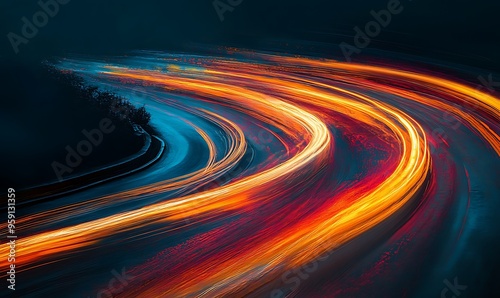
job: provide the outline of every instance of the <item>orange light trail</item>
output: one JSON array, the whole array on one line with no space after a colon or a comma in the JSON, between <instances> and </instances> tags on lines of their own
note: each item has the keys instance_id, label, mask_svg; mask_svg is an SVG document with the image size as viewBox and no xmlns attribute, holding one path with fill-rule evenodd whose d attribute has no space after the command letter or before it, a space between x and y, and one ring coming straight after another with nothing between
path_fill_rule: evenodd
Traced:
<instances>
[{"instance_id":1,"label":"orange light trail","mask_svg":"<svg viewBox=\"0 0 500 298\"><path fill-rule=\"evenodd\" d=\"M275 208L273 215L260 216L261 225L250 231L247 238L230 232L237 223L230 223L205 235L207 240L199 241L196 246L217 252L201 257L190 251L184 253L194 259L174 268L166 280L141 267L135 269L140 279L119 295L131 297L241 297L254 294L280 277L286 271L309 263L320 255L349 244L418 203L432 182L433 156L430 149L436 142L427 125L416 120L404 108L411 105L449 112L472 129L500 156L499 118L500 112L499 99L458 82L419 72L388 67L264 54L243 53L249 59L193 58L183 61L167 56L156 60L158 69L101 64L97 69L81 70L85 62L63 61L59 67L114 83L148 86L165 94L182 95L204 104L196 108L183 101L151 95L158 103L183 109L219 127L227 141L224 150L218 149L217 142L194 121L183 119L205 143L209 158L202 169L173 178L30 215L18 221L26 232L40 224L48 225L64 223L73 217L91 213L120 202L137 200L144 196L160 196L174 190L188 191L179 196L130 210L79 223L33 233L18 240L17 261L25 269L52 261L59 256L69 257L78 251L95 247L115 234L131 235L138 230L165 233L180 227L173 224L192 218L199 226L218 217L228 221L267 208ZM269 132L278 145L284 147L283 162L263 164L258 170L211 189L195 191L198 187L227 174L241 161L253 143L248 141L249 128L242 127L239 117L217 112L206 107L218 107L244 115ZM329 184L325 173L333 173L342 163L335 159L337 147L331 127L344 131L352 147L360 142L388 155L385 159L379 158L376 165L366 166L366 176L348 184L320 190ZM478 108L477 112L466 111L455 106L465 102ZM306 191L296 197L299 186ZM0 248L2 254L8 254L6 246ZM1 259L0 264L7 267L7 259Z\"/></svg>"}]
</instances>

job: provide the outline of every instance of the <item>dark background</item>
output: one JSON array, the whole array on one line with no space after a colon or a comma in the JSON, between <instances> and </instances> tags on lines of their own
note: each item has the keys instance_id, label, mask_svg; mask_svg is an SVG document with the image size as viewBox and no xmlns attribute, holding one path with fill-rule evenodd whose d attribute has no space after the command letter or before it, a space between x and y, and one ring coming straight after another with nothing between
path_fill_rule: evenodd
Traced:
<instances>
[{"instance_id":1,"label":"dark background","mask_svg":"<svg viewBox=\"0 0 500 298\"><path fill-rule=\"evenodd\" d=\"M21 186L54 177L50 167L51 161L64 159L66 145L74 146L81 138L81 129L93 129L103 114L74 102L55 85L44 79L37 64L43 59L70 54L115 55L138 49L173 51L199 50L206 46L233 46L253 49L291 51L343 60L338 44L342 42L353 43L354 26L364 27L372 18L369 11L387 8L388 0L245 0L231 12L225 13L225 20L221 22L210 0L143 0L139 1L121 0L71 0L67 5L60 5L60 9L28 44L20 44L20 52L15 54L7 37L9 31L21 35L22 17L30 19L40 8L36 0L0 0L0 158L2 189ZM424 61L430 58L482 68L472 79L492 72L497 74L500 69L500 0L400 0L404 10L393 17L391 22L356 59L362 59L376 49L386 50L418 56ZM100 148L115 155L117 148L127 148L125 137L118 133ZM109 153L104 152L99 158L97 154L91 156L96 162L103 161ZM485 245L485 255L495 255L488 250L498 245Z\"/></svg>"},{"instance_id":2,"label":"dark background","mask_svg":"<svg viewBox=\"0 0 500 298\"><path fill-rule=\"evenodd\" d=\"M230 45L251 48L268 48L270 44L293 48L297 44L308 42L319 42L334 45L344 41L352 43L354 26L362 27L371 20L370 11L386 8L389 0L355 0L351 1L321 0L296 1L286 0L245 0L231 12L225 13L225 20L221 22L210 0L144 0L140 1L118 0L71 0L67 5L61 5L59 13L51 19L28 44L20 46L19 54L15 55L6 36L9 31L20 34L23 16L31 18L40 8L35 0L3 0L1 5L1 55L8 59L34 60L53 55L63 55L67 53L92 54L117 54L136 49L187 50L194 44ZM467 0L402 0L403 12L394 16L392 21L372 43L369 47L414 54L425 57L432 57L482 67L493 71L499 69L500 37L500 2L493 0L474 1ZM338 46L333 46L322 55L334 58L342 57Z\"/></svg>"}]
</instances>

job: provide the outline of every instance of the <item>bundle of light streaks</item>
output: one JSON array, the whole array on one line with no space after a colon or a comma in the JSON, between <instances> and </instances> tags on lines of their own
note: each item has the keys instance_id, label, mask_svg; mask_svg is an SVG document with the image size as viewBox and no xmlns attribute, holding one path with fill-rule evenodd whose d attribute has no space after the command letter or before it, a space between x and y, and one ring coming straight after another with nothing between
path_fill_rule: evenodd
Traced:
<instances>
[{"instance_id":1,"label":"bundle of light streaks","mask_svg":"<svg viewBox=\"0 0 500 298\"><path fill-rule=\"evenodd\" d=\"M139 85L145 88L151 100L164 107L166 114L171 106L181 109L218 127L224 134L224 148L219 148L209 134L191 120L181 119L194 129L205 142L209 157L203 168L177 177L36 213L21 219L19 224L27 235L18 241L18 261L25 269L46 264L61 256L69 258L75 253L94 247L111 237L133 237L135 231L163 234L181 228L187 219L197 227L212 222L223 223L211 231L200 232L185 249L168 250L170 259L191 255L191 260L167 270L151 260L133 270L136 279L119 295L134 297L215 297L251 295L275 281L286 271L307 264L320 255L346 245L392 218L405 215L421 201L430 199L428 188L433 162L429 147L443 141L430 134L430 129L405 112L404 107L413 105L449 112L477 134L499 157L500 143L498 119L500 106L497 98L460 83L423 73L383 66L373 66L266 54L240 53L231 58L165 55L160 53L145 53L141 56L119 60L115 63L63 60L57 66L95 82L123 90ZM206 189L201 186L229 173L254 146L249 135L256 135L256 127L271 134L276 146L284 148L280 156L271 155L250 171L244 171L227 183ZM364 172L348 183L329 188L333 174L341 165L333 127L344 133L351 148L370 148L386 157L364 156L361 161ZM177 189L179 195L133 209L70 225L64 224L75 216L82 216L124 201L134 201L146 196L159 196ZM255 123L254 127L243 127L237 115L244 115ZM41 225L47 227L42 231L30 234L30 229ZM473 105L474 111L460 109L457 105ZM196 256L194 248L206 252ZM169 247L156 247L159 253ZM252 218L245 222L238 218ZM235 229L239 226L253 229Z\"/></svg>"}]
</instances>

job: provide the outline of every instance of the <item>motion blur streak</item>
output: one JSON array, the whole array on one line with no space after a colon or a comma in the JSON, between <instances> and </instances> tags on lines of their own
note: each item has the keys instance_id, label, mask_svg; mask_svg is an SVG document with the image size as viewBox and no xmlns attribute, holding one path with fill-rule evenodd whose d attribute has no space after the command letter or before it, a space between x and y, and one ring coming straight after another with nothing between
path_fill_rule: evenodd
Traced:
<instances>
[{"instance_id":1,"label":"motion blur streak","mask_svg":"<svg viewBox=\"0 0 500 298\"><path fill-rule=\"evenodd\" d=\"M166 178L155 176L156 180L103 193L90 193L53 206L42 206L20 220L24 235L18 242L18 262L25 272L52 265L54 260L69 264L80 257L81 253L105 244L110 253L128 243L132 252L146 255L147 259L135 260L130 273L135 277L118 296L131 297L237 297L246 296L301 295L313 292L304 281L296 280L291 288L283 278L289 272L331 254L320 270L332 270L351 263L371 249L365 243L375 246L387 240L387 233L397 238L411 227L439 225L426 217L430 205L441 205L432 212L448 208L454 201L451 188L460 193L462 172L470 179L468 170L441 156L453 153L446 135L432 133L444 111L472 132L464 134L476 143L486 144L484 154L490 154L496 164L500 153L499 102L497 98L452 80L393 66L353 64L334 61L234 51L226 57L179 56L154 52L141 52L135 56L98 61L64 59L55 64L59 69L76 73L92 84L118 92L134 100L134 86L141 86L145 96L153 114L169 115L154 123L174 153L159 164L166 167L185 162L177 143L168 139L190 130L187 146L206 153L206 160L197 161L196 167ZM327 278L320 283L326 289L339 289L335 282ZM443 131L453 134L463 133L457 127L454 131L444 125ZM180 244L174 238L188 232ZM194 139L203 143L203 147L195 147ZM440 197L443 191L449 193L445 198ZM7 254L5 246L0 251Z\"/></svg>"}]
</instances>

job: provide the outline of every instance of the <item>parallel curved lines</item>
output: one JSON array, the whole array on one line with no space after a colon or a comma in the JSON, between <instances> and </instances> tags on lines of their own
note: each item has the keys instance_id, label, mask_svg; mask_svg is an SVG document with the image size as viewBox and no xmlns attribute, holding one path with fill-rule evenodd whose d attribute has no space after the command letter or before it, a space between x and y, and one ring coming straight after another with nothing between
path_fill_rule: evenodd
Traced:
<instances>
[{"instance_id":1,"label":"parallel curved lines","mask_svg":"<svg viewBox=\"0 0 500 298\"><path fill-rule=\"evenodd\" d=\"M259 93L239 88L235 90L225 89L222 84L215 85L199 82L197 87L205 88L216 95L233 96L234 100L251 98L256 101L251 103L259 103L261 110L259 110L248 101L248 106L255 114L259 112L264 113L285 115L288 126L295 130L290 132L297 139L301 136L310 138L304 149L295 156L283 163L273 168L216 189L159 203L136 210L119 214L72 226L27 237L19 241L19 263L28 264L45 256L84 247L95 243L110 233L123 232L156 222L173 221L210 212L221 212L236 209L252 203L251 194L258 194L258 189L298 171L319 158L325 157L330 145L330 135L326 125L313 115L299 108L276 99L275 98L270 106L267 98ZM275 122L269 118L262 117L262 121ZM296 131L300 132L297 136Z\"/></svg>"},{"instance_id":2,"label":"parallel curved lines","mask_svg":"<svg viewBox=\"0 0 500 298\"><path fill-rule=\"evenodd\" d=\"M118 201L122 201L154 194L158 194L177 189L187 188L206 183L231 170L242 158L247 146L243 132L237 125L226 119L216 114L203 110L194 113L200 117L206 119L220 127L228 140L227 153L217 161L217 148L206 132L186 119L182 120L189 124L206 142L209 153L209 159L204 167L200 170L148 185L86 201L64 206L35 214L22 218L19 222L20 226L24 229L41 226L46 223L52 223L55 221L74 217L78 215L95 211Z\"/></svg>"},{"instance_id":3,"label":"parallel curved lines","mask_svg":"<svg viewBox=\"0 0 500 298\"><path fill-rule=\"evenodd\" d=\"M22 219L19 223L28 231L39 225L56 226L53 230L30 234L18 240L18 262L27 268L48 262L59 256L71 257L72 252L93 248L109 237L128 232L128 236L137 230L158 229L168 230L174 223L195 218L199 224L214 218L237 218L261 207L270 208L274 214L262 218L262 227L255 227L255 234L249 239L234 235L245 250L231 244L232 238L208 244L201 240L198 245L224 251L210 254L185 266L177 266L173 275L162 278L146 270L134 287L123 292L121 296L218 297L249 295L271 283L287 270L302 266L326 252L345 245L367 233L410 206L427 199L421 195L426 188L433 164L430 148L433 140L426 124L417 121L403 105L418 106L451 113L475 132L493 149L492 154L500 155L499 119L500 105L498 98L457 82L433 75L391 67L243 52L242 56L230 58L190 56L181 58L154 52L112 64L72 60L62 61L58 67L115 86L141 85L163 109L173 107L191 112L197 119L215 124L223 133L225 148L219 150L214 139L194 120L183 119L205 142L210 157L203 168L174 178L42 212ZM385 150L389 150L390 162L382 166L372 165L371 172L384 171L383 179L368 181L363 179L349 183L347 189L318 190L330 181L321 175L334 172L338 163L333 158L337 144L331 127L339 127L353 135L376 135ZM212 189L201 189L203 185L229 173L249 150L251 129L242 126L239 114L255 121L256 127L268 131L286 152L279 161L267 152L268 158L256 167L256 172L248 172ZM139 200L147 196L162 195L174 190L179 194L133 210L128 210L80 223L59 227L55 224L111 206L114 202ZM209 232L201 232L200 238L212 239L224 234L224 225ZM286 216L293 221L277 225L281 212L290 212ZM456 105L473 105L478 111L469 111ZM274 231L265 221L280 227ZM147 281L147 287L139 284L142 280ZM7 253L6 247L1 247L0 252ZM173 94L182 98L167 98ZM293 193L298 189L304 190L299 194Z\"/></svg>"},{"instance_id":4,"label":"parallel curved lines","mask_svg":"<svg viewBox=\"0 0 500 298\"><path fill-rule=\"evenodd\" d=\"M249 291L267 281L262 276L278 266L283 267L282 262L287 261L284 267L296 267L311 260L302 254L298 254L308 247L320 247L323 251L316 252L309 250L306 256L318 255L333 247L319 245L327 239L332 240L337 245L342 245L385 219L399 209L413 197L423 184L429 168L429 155L423 130L411 119L396 109L384 106L366 97L358 95L358 99L363 99L367 104L351 101L308 86L274 79L267 79L270 88L276 88L282 98L287 96L333 110L338 110L346 106L348 111L356 111L357 119L373 125L378 121L388 127L397 138L402 147L401 161L391 176L375 189L370 190L369 194L356 193L359 199L352 205L340 212L333 212L336 208L318 211L318 217L306 221L300 229L295 227L294 234L282 233L287 236L280 235L240 257L239 264L230 258L224 263L219 256L219 265L211 269L211 278L202 281L195 279L181 284L169 283L162 285L169 290L164 291L151 287L140 295L146 296L153 295L182 296L191 294L212 296L227 295L242 283L253 285L245 289ZM175 78L142 73L126 74L118 73L119 76L143 80L151 78L156 83L161 83L170 86L178 84ZM185 280L195 272L200 272L207 266L202 264L199 269L195 268L177 280ZM246 280L248 276L253 276L253 281ZM250 274L259 268L259 274ZM311 222L321 223L312 226ZM264 269L261 264L267 264ZM245 79L257 79L254 77Z\"/></svg>"}]
</instances>

